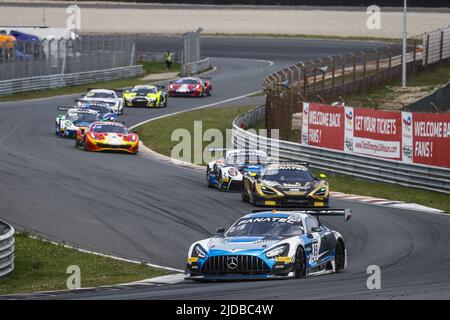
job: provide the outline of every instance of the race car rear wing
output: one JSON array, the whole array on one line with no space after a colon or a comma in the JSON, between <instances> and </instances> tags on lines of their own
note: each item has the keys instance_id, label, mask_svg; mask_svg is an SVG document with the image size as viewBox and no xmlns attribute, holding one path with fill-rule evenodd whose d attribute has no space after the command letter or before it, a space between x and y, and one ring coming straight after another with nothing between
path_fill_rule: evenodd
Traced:
<instances>
[{"instance_id":1,"label":"race car rear wing","mask_svg":"<svg viewBox=\"0 0 450 320\"><path fill-rule=\"evenodd\" d=\"M329 208L331 209L321 208L302 208L298 209L288 208L277 208L269 209L260 209L252 210L253 213L272 211L273 212L281 211L284 212L292 212L303 213L316 216L317 218L321 217L332 216L343 216L345 221L349 221L352 216L352 210L348 208L346 209L335 209Z\"/></svg>"},{"instance_id":2,"label":"race car rear wing","mask_svg":"<svg viewBox=\"0 0 450 320\"><path fill-rule=\"evenodd\" d=\"M57 109L59 111L68 111L66 110L77 108L75 107L70 107L62 106L58 106Z\"/></svg>"}]
</instances>

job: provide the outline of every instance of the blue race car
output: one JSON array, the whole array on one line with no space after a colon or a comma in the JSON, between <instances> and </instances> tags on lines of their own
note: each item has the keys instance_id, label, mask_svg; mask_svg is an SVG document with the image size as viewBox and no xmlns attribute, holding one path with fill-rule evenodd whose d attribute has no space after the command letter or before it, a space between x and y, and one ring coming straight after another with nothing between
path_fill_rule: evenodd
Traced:
<instances>
[{"instance_id":1,"label":"blue race car","mask_svg":"<svg viewBox=\"0 0 450 320\"><path fill-rule=\"evenodd\" d=\"M246 149L217 149L213 148L209 151L226 151L224 157L210 162L208 164L206 174L206 182L208 187L215 187L221 190L236 190L240 191L242 188L242 183L244 175L247 174L253 176L258 176L270 159L266 152L260 150Z\"/></svg>"},{"instance_id":2,"label":"blue race car","mask_svg":"<svg viewBox=\"0 0 450 320\"><path fill-rule=\"evenodd\" d=\"M84 102L80 104L79 108L82 109L92 110L97 112L101 121L113 121L117 120L118 116L115 112L109 105L105 103L93 102Z\"/></svg>"},{"instance_id":3,"label":"blue race car","mask_svg":"<svg viewBox=\"0 0 450 320\"><path fill-rule=\"evenodd\" d=\"M265 211L246 215L238 220L226 231L222 228L218 229L218 236L196 242L191 245L188 255L186 269L186 279L202 282L216 280L273 279L280 278L299 278L308 276L343 271L347 266L347 253L343 236L338 232L330 229L320 223L319 216L344 216L347 221L351 216L351 209L309 209L301 211Z\"/></svg>"}]
</instances>

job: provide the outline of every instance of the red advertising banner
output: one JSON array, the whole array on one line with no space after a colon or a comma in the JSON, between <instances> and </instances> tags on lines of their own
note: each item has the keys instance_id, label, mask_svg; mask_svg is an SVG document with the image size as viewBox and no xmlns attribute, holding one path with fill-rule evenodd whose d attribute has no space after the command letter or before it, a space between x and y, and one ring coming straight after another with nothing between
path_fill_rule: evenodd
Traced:
<instances>
[{"instance_id":1,"label":"red advertising banner","mask_svg":"<svg viewBox=\"0 0 450 320\"><path fill-rule=\"evenodd\" d=\"M430 165L450 168L450 114L432 114L377 110L338 106L327 106L314 103L304 103L302 117L302 127L301 140L303 144L342 151L350 153L355 153L387 159L404 161L404 163Z\"/></svg>"},{"instance_id":2,"label":"red advertising banner","mask_svg":"<svg viewBox=\"0 0 450 320\"><path fill-rule=\"evenodd\" d=\"M414 113L412 118L413 120L413 162L415 163L428 165L450 167L450 114L426 114Z\"/></svg>"},{"instance_id":3,"label":"red advertising banner","mask_svg":"<svg viewBox=\"0 0 450 320\"><path fill-rule=\"evenodd\" d=\"M325 106L314 103L310 103L305 107L309 107L306 121L308 123L303 122L308 126L303 125L305 136L307 135L307 141L308 145L316 146L330 149L343 150L344 142L344 128L345 124L344 119L344 107L340 106Z\"/></svg>"},{"instance_id":4,"label":"red advertising banner","mask_svg":"<svg viewBox=\"0 0 450 320\"><path fill-rule=\"evenodd\" d=\"M379 157L400 160L402 159L401 147L402 145L402 117L400 112L381 111L366 109L354 108L353 135L353 152Z\"/></svg>"}]
</instances>

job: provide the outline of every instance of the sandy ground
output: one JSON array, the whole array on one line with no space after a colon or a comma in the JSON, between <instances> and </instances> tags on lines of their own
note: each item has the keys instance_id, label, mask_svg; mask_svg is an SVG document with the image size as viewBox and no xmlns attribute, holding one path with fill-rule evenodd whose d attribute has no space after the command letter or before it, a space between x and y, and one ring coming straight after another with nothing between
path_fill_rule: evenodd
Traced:
<instances>
[{"instance_id":1,"label":"sandy ground","mask_svg":"<svg viewBox=\"0 0 450 320\"><path fill-rule=\"evenodd\" d=\"M111 8L81 7L81 31L92 33L140 33L179 34L202 27L205 33L212 34L218 33L239 34L307 35L372 37L395 38L401 37L402 27L402 12L382 12L380 30L369 30L366 25L368 14L364 11L353 11L302 9L296 6L290 10L273 8L272 10L250 8L228 9L211 7L207 6L193 9L174 9L160 6L138 7L128 6L124 8ZM22 6L2 5L5 1L0 3L0 26L7 26L30 25L39 26L45 24L51 27L65 27L68 16L65 7L48 3L43 6ZM426 31L430 31L450 24L450 12L443 10L443 12L411 12L409 16L409 35L418 35Z\"/></svg>"}]
</instances>

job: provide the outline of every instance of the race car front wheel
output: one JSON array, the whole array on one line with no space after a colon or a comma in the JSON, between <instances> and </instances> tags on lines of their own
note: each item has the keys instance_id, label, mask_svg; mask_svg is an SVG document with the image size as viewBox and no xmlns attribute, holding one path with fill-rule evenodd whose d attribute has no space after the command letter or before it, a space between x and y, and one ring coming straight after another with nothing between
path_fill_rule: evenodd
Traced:
<instances>
[{"instance_id":1,"label":"race car front wheel","mask_svg":"<svg viewBox=\"0 0 450 320\"><path fill-rule=\"evenodd\" d=\"M335 254L335 271L338 272L342 271L344 269L345 265L345 249L343 244L341 240L338 240L336 245Z\"/></svg>"},{"instance_id":2,"label":"race car front wheel","mask_svg":"<svg viewBox=\"0 0 450 320\"><path fill-rule=\"evenodd\" d=\"M306 259L304 250L302 247L298 247L295 257L294 268L295 278L301 278L306 276Z\"/></svg>"},{"instance_id":3,"label":"race car front wheel","mask_svg":"<svg viewBox=\"0 0 450 320\"><path fill-rule=\"evenodd\" d=\"M211 183L210 179L211 171L209 167L208 166L206 174L206 178L207 186L210 188L214 187L213 186Z\"/></svg>"}]
</instances>

